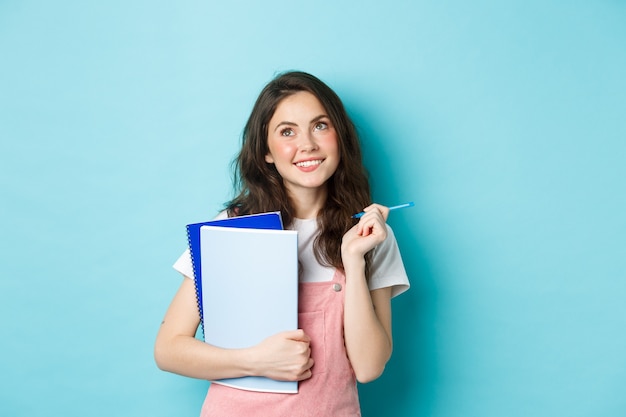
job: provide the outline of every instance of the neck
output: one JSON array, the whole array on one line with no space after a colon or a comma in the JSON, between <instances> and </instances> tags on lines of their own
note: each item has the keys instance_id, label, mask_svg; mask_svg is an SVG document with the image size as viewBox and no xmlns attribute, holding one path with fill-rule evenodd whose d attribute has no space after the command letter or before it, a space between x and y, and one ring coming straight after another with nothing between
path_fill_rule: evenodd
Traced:
<instances>
[{"instance_id":1,"label":"neck","mask_svg":"<svg viewBox=\"0 0 626 417\"><path fill-rule=\"evenodd\" d=\"M326 188L311 190L302 190L298 192L289 191L289 195L295 210L295 217L301 219L307 219L316 218L319 212L326 202L327 192Z\"/></svg>"}]
</instances>

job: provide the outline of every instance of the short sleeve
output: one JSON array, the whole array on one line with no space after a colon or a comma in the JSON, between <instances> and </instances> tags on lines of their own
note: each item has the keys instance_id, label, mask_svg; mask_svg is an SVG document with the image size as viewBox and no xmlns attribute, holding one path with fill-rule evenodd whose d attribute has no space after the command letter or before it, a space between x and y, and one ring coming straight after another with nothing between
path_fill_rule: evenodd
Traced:
<instances>
[{"instance_id":1,"label":"short sleeve","mask_svg":"<svg viewBox=\"0 0 626 417\"><path fill-rule=\"evenodd\" d=\"M391 227L387 224L387 229L388 233L387 238L374 249L369 286L370 290L392 287L392 298L408 290L410 285L395 236Z\"/></svg>"},{"instance_id":2,"label":"short sleeve","mask_svg":"<svg viewBox=\"0 0 626 417\"><path fill-rule=\"evenodd\" d=\"M174 269L179 272L186 277L193 279L194 275L193 270L191 258L189 249L186 249L180 257L176 261L173 265Z\"/></svg>"}]
</instances>

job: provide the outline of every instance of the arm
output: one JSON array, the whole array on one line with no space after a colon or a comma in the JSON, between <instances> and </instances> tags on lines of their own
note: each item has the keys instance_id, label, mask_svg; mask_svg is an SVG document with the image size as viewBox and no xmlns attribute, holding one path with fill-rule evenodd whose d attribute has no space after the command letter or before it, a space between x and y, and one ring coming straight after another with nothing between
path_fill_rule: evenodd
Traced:
<instances>
[{"instance_id":1,"label":"arm","mask_svg":"<svg viewBox=\"0 0 626 417\"><path fill-rule=\"evenodd\" d=\"M388 208L377 205L372 205L365 209L366 213L355 226L345 234L342 243L342 256L346 277L346 282L344 316L344 328L346 349L357 378L360 382L370 382L381 375L392 351L391 308L391 288L385 288L369 292L365 273L365 254L386 239L387 233L385 222L388 212Z\"/></svg>"},{"instance_id":2,"label":"arm","mask_svg":"<svg viewBox=\"0 0 626 417\"><path fill-rule=\"evenodd\" d=\"M208 344L195 338L195 334L200 321L193 281L185 277L168 309L157 336L154 354L159 369L191 377L209 380L257 375L279 380L302 380L310 377L313 361L310 357L309 339L302 330L287 331L269 337L256 346L244 349L223 349Z\"/></svg>"}]
</instances>

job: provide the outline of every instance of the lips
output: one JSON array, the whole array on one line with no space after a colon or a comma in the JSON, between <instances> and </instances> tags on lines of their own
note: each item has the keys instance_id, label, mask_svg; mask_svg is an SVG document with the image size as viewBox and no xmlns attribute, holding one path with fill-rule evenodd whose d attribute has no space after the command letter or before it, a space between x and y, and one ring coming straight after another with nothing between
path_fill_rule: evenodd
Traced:
<instances>
[{"instance_id":1,"label":"lips","mask_svg":"<svg viewBox=\"0 0 626 417\"><path fill-rule=\"evenodd\" d=\"M314 160L309 160L296 162L295 165L301 168L305 168L319 165L324 161L321 159L316 159Z\"/></svg>"}]
</instances>

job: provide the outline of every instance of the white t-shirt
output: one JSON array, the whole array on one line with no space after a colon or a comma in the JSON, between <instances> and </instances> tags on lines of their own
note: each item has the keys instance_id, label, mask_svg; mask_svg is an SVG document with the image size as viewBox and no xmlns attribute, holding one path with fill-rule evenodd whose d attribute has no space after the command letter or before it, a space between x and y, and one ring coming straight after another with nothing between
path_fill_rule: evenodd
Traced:
<instances>
[{"instance_id":1,"label":"white t-shirt","mask_svg":"<svg viewBox=\"0 0 626 417\"><path fill-rule=\"evenodd\" d=\"M391 228L387 225L388 236L384 241L374 248L369 285L370 290L392 287L392 298L409 289L409 282L395 237ZM290 229L298 231L298 256L300 271L299 278L301 282L319 282L332 280L335 271L335 267L327 267L319 264L314 255L313 245L317 232L317 219L295 219ZM173 265L174 269L189 278L193 278L193 270L189 250L186 250ZM226 212L222 212L215 219L227 218Z\"/></svg>"}]
</instances>

